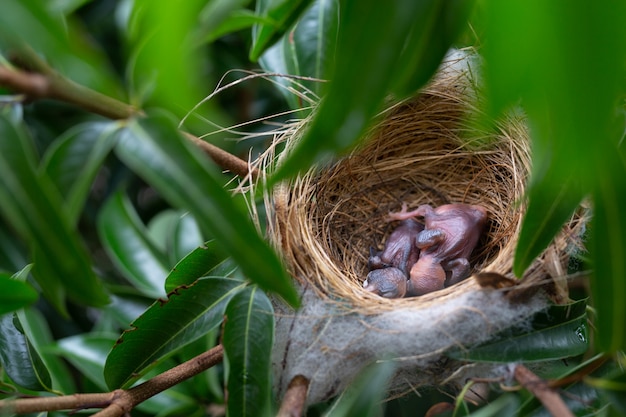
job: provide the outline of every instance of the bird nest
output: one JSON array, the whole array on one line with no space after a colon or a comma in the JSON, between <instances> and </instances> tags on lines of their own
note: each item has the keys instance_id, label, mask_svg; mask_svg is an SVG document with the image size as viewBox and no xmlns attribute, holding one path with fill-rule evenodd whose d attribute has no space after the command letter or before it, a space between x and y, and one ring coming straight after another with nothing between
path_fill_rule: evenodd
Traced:
<instances>
[{"instance_id":1,"label":"bird nest","mask_svg":"<svg viewBox=\"0 0 626 417\"><path fill-rule=\"evenodd\" d=\"M425 305L449 294L480 285L471 278L449 288L415 298L387 299L363 290L362 284L368 272L367 265L370 247L382 248L394 225L385 220L389 212L399 211L403 203L412 209L424 203L434 206L453 203L477 204L485 207L489 213L487 228L470 260L473 272L486 271L512 277L512 260L524 211L523 196L530 168L530 146L527 129L522 115L509 115L491 131L480 130L471 120L476 117L474 87L465 80L467 73L439 77L417 97L388 107L357 149L331 166L313 170L274 191L269 206L274 223L269 230L295 279L302 284L309 284L319 295L365 313L415 304ZM548 251L529 268L523 280L525 286L549 283L546 279L567 262L567 249L575 244L580 218L574 217ZM292 146L306 127L304 122L278 139Z\"/></svg>"},{"instance_id":2,"label":"bird nest","mask_svg":"<svg viewBox=\"0 0 626 417\"><path fill-rule=\"evenodd\" d=\"M296 312L276 301L276 343L272 357L278 393L284 392L290 379L300 374L310 380L309 399L313 403L338 394L366 364L383 357L403 362L402 370L391 385L393 389L445 383L457 370L453 364L441 370L438 359L452 346L465 347L486 341L499 330L523 321L547 305L546 293L558 301L567 300L567 287L564 279L569 253L579 245L578 240L583 223L581 216L574 216L544 254L528 268L520 284L504 290L485 277L512 277L512 262L524 210L524 193L530 169L530 145L527 129L522 114L511 114L489 129L480 127L476 99L476 89L468 67L452 62L453 70L444 69L417 97L388 105L357 148L348 155L329 165L318 167L269 191L266 196L269 238L281 254L303 298L302 308ZM395 226L385 220L389 212L400 210L404 202L410 209L426 203L435 206L451 203L482 205L488 212L488 224L470 259L473 276L455 285L417 297L387 299L365 290L362 285L367 275L370 247L381 249ZM306 119L288 129L274 141L285 145L287 155L307 127ZM258 162L268 175L279 159L271 151ZM527 289L548 289L535 296Z\"/></svg>"}]
</instances>

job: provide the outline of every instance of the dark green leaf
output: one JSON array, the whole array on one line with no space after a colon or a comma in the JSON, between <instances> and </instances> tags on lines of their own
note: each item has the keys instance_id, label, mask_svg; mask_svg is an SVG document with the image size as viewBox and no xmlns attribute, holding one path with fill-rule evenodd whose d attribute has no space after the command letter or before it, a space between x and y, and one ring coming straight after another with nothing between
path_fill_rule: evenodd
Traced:
<instances>
[{"instance_id":1,"label":"dark green leaf","mask_svg":"<svg viewBox=\"0 0 626 417\"><path fill-rule=\"evenodd\" d=\"M8 313L29 305L37 301L38 295L34 288L29 284L18 279L13 279L11 275L4 273L0 273L0 315ZM27 275L32 266L28 264L22 271L17 273L16 275Z\"/></svg>"},{"instance_id":2,"label":"dark green leaf","mask_svg":"<svg viewBox=\"0 0 626 417\"><path fill-rule=\"evenodd\" d=\"M15 126L3 116L0 116L0 197L4 203L0 207L0 211L25 241L31 245L34 260L33 275L41 287L44 294L60 312L65 311L64 300L65 292L73 300L79 303L100 306L108 303L108 298L99 280L93 272L87 251L78 237L68 218L63 211L63 202L57 189L45 173L37 173L35 156L32 141L21 127Z\"/></svg>"},{"instance_id":3,"label":"dark green leaf","mask_svg":"<svg viewBox=\"0 0 626 417\"><path fill-rule=\"evenodd\" d=\"M201 39L202 42L210 43L225 35L244 29L249 28L256 24L265 24L269 23L265 18L260 17L253 12L245 9L233 11L230 16L205 34Z\"/></svg>"},{"instance_id":4,"label":"dark green leaf","mask_svg":"<svg viewBox=\"0 0 626 417\"><path fill-rule=\"evenodd\" d=\"M248 24L241 26L241 18L245 16L249 17L253 16L252 12L245 8L252 0L209 0L200 15L200 27L194 37L198 43L202 38L206 43L214 40L228 33L251 26L252 22Z\"/></svg>"},{"instance_id":5,"label":"dark green leaf","mask_svg":"<svg viewBox=\"0 0 626 417\"><path fill-rule=\"evenodd\" d=\"M148 367L154 365L180 348L202 336L221 323L226 304L230 298L245 286L242 282L230 279L218 278L203 278L190 285L181 287L170 293L167 301L158 300L143 314L131 324L131 328L122 335L107 358L104 374L107 385L111 388L118 388L124 385L128 385L146 371Z\"/></svg>"},{"instance_id":6,"label":"dark green leaf","mask_svg":"<svg viewBox=\"0 0 626 417\"><path fill-rule=\"evenodd\" d=\"M297 306L299 301L295 290L277 255L261 237L252 223L242 201L236 200L224 189L216 171L209 163L208 159L182 137L169 118L160 115L132 122L122 133L116 149L121 159L154 187L173 205L189 210L205 233L214 236L219 241L225 252L229 254L241 268L245 275L264 289L276 292L292 305Z\"/></svg>"},{"instance_id":7,"label":"dark green leaf","mask_svg":"<svg viewBox=\"0 0 626 417\"><path fill-rule=\"evenodd\" d=\"M311 4L312 0L260 0L256 2L256 14L271 22L253 27L253 44L250 53L250 60L254 61L258 60L265 50L279 39L300 16L307 8Z\"/></svg>"},{"instance_id":8,"label":"dark green leaf","mask_svg":"<svg viewBox=\"0 0 626 417\"><path fill-rule=\"evenodd\" d=\"M65 201L66 212L73 225L77 223L85 201L90 190L95 177L102 163L114 145L113 136L114 131L120 127L117 123L111 123L98 122L80 125L75 127L56 140L48 150L42 163L42 168L50 177L64 197Z\"/></svg>"},{"instance_id":9,"label":"dark green leaf","mask_svg":"<svg viewBox=\"0 0 626 417\"><path fill-rule=\"evenodd\" d=\"M232 265L220 250L219 243L214 240L206 242L204 246L196 248L179 262L172 270L166 279L165 288L167 293L182 285L188 285L192 283L197 279L201 277L211 275L216 276L225 275L232 270Z\"/></svg>"},{"instance_id":10,"label":"dark green leaf","mask_svg":"<svg viewBox=\"0 0 626 417\"><path fill-rule=\"evenodd\" d=\"M311 124L303 137L280 166L272 178L273 183L305 170L316 162L327 162L334 154L348 150L356 144L382 106L382 102L399 70L398 64L402 48L396 46L404 44L413 24L421 3L413 0L400 0L392 2L383 2L376 0L348 0L342 3L336 54L332 67L326 69L324 78L331 80L324 97ZM376 28L376 30L364 30L364 28Z\"/></svg>"},{"instance_id":11,"label":"dark green leaf","mask_svg":"<svg viewBox=\"0 0 626 417\"><path fill-rule=\"evenodd\" d=\"M261 290L256 287L249 287L235 295L228 304L225 314L225 322L223 334L223 342L225 358L228 362L227 388L228 392L227 414L231 416L262 416L268 414L271 397L271 353L273 345L274 327L273 306Z\"/></svg>"},{"instance_id":12,"label":"dark green leaf","mask_svg":"<svg viewBox=\"0 0 626 417\"><path fill-rule=\"evenodd\" d=\"M146 229L132 205L123 191L119 191L109 198L99 213L98 222L98 232L104 247L116 266L131 283L149 297L157 298L165 295L164 282L168 273L167 256L161 252L150 238Z\"/></svg>"},{"instance_id":13,"label":"dark green leaf","mask_svg":"<svg viewBox=\"0 0 626 417\"><path fill-rule=\"evenodd\" d=\"M366 417L383 416L383 410L382 403L385 397L388 384L396 369L395 364L390 361L384 361L368 366L360 375L355 378L355 381L337 401L333 406L327 417Z\"/></svg>"},{"instance_id":14,"label":"dark green leaf","mask_svg":"<svg viewBox=\"0 0 626 417\"><path fill-rule=\"evenodd\" d=\"M51 378L49 373L36 351L25 336L22 330L21 325L17 316L13 314L8 314L0 317L0 363L4 372L6 372L16 384L24 388L37 391L51 389Z\"/></svg>"},{"instance_id":15,"label":"dark green leaf","mask_svg":"<svg viewBox=\"0 0 626 417\"><path fill-rule=\"evenodd\" d=\"M552 306L547 313L539 313L534 319L531 331L527 328L517 328L506 331L484 344L464 350L459 349L451 351L447 354L452 358L475 361L504 363L513 362L526 362L555 360L579 355L587 351L589 347L589 341L585 308L585 300L564 306Z\"/></svg>"}]
</instances>

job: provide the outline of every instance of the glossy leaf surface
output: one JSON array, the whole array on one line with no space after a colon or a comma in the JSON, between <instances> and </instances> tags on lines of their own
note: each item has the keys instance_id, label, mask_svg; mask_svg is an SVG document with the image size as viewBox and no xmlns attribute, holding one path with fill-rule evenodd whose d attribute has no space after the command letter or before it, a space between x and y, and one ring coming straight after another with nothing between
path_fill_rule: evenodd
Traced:
<instances>
[{"instance_id":1,"label":"glossy leaf surface","mask_svg":"<svg viewBox=\"0 0 626 417\"><path fill-rule=\"evenodd\" d=\"M119 270L135 286L148 296L155 298L165 296L164 283L169 270L166 263L167 256L159 250L155 243L151 241L149 234L124 192L120 191L111 196L100 211L98 222L98 232L105 249Z\"/></svg>"},{"instance_id":2,"label":"glossy leaf surface","mask_svg":"<svg viewBox=\"0 0 626 417\"><path fill-rule=\"evenodd\" d=\"M231 416L262 416L268 414L271 395L271 353L273 345L274 327L273 307L264 293L256 287L249 287L234 296L229 302L225 312L225 320L223 336L223 342L225 357L228 362L227 388L228 392L227 414Z\"/></svg>"},{"instance_id":3,"label":"glossy leaf surface","mask_svg":"<svg viewBox=\"0 0 626 417\"><path fill-rule=\"evenodd\" d=\"M166 291L169 292L182 285L187 285L192 284L198 278L211 275L216 276L227 275L233 268L232 262L220 252L218 241L213 240L205 243L205 245L194 250L178 262L167 277L165 285Z\"/></svg>"},{"instance_id":4,"label":"glossy leaf surface","mask_svg":"<svg viewBox=\"0 0 626 417\"><path fill-rule=\"evenodd\" d=\"M181 287L170 293L167 300L158 300L131 324L131 328L122 335L107 357L104 374L108 386L113 389L128 385L144 373L147 367L152 366L182 347L196 340L221 323L224 310L229 299L243 288L245 284L236 280L220 278L203 278L190 285Z\"/></svg>"},{"instance_id":5,"label":"glossy leaf surface","mask_svg":"<svg viewBox=\"0 0 626 417\"><path fill-rule=\"evenodd\" d=\"M37 352L30 343L24 334L18 317L14 314L7 314L0 317L0 363L4 372L6 372L16 384L24 388L37 391L42 390L51 390L52 381L49 373Z\"/></svg>"},{"instance_id":6,"label":"glossy leaf surface","mask_svg":"<svg viewBox=\"0 0 626 417\"><path fill-rule=\"evenodd\" d=\"M245 275L264 289L275 292L292 305L298 305L298 298L289 276L284 269L278 257L265 241L259 235L241 201L235 199L223 188L221 179L208 160L198 149L194 148L181 136L170 119L160 114L149 118L133 121L122 133L116 149L121 159L160 192L172 205L189 210L205 233L214 236L226 253L230 255L241 268Z\"/></svg>"},{"instance_id":7,"label":"glossy leaf surface","mask_svg":"<svg viewBox=\"0 0 626 417\"><path fill-rule=\"evenodd\" d=\"M267 23L258 25L253 28L253 44L250 53L250 61L256 61L260 57L265 50L280 38L304 11L311 4L311 0L260 0L256 2L256 11L257 15L263 18Z\"/></svg>"},{"instance_id":8,"label":"glossy leaf surface","mask_svg":"<svg viewBox=\"0 0 626 417\"><path fill-rule=\"evenodd\" d=\"M448 353L451 358L483 362L496 362L500 363L546 361L567 358L582 354L589 349L589 337L585 309L587 303L583 300L570 305L558 306L552 306L547 313L539 313L533 319L531 332L527 327L511 329L497 335L490 341L484 344L464 350L455 350Z\"/></svg>"}]
</instances>

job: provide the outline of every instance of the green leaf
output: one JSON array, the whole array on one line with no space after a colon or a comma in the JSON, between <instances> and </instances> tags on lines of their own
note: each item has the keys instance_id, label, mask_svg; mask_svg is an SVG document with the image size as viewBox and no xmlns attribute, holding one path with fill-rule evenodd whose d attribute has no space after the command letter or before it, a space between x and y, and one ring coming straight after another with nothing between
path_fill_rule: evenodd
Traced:
<instances>
[{"instance_id":1,"label":"green leaf","mask_svg":"<svg viewBox=\"0 0 626 417\"><path fill-rule=\"evenodd\" d=\"M594 216L592 222L590 248L592 256L593 272L591 283L592 296L597 314L597 318L594 323L597 329L597 346L604 351L612 353L626 349L626 328L623 321L626 316L626 306L623 298L626 293L626 222L623 215L626 211L626 171L616 153L611 155L607 154L604 160L605 165L618 165L610 170L617 175L605 177L603 181L598 183L593 195L594 207ZM618 174L620 168L622 172Z\"/></svg>"},{"instance_id":2,"label":"green leaf","mask_svg":"<svg viewBox=\"0 0 626 417\"><path fill-rule=\"evenodd\" d=\"M204 246L196 248L180 261L172 270L166 279L165 288L167 293L182 285L187 285L191 284L197 279L201 277L211 275L216 276L227 275L233 268L232 263L229 258L225 257L221 251L219 243L215 240L207 241Z\"/></svg>"},{"instance_id":3,"label":"green leaf","mask_svg":"<svg viewBox=\"0 0 626 417\"><path fill-rule=\"evenodd\" d=\"M334 56L338 25L339 0L315 0L310 8L300 17L293 28L283 35L279 42L270 48L260 57L259 62L264 69L269 72L309 77L321 79L325 76L324 71ZM280 89L292 109L303 108L302 98L293 94L288 88L295 88L313 99L320 94L322 83L313 81L301 80L296 81L280 77L276 81L286 87Z\"/></svg>"},{"instance_id":4,"label":"green leaf","mask_svg":"<svg viewBox=\"0 0 626 417\"><path fill-rule=\"evenodd\" d=\"M250 54L250 60L254 62L258 60L265 50L280 38L288 29L301 15L307 8L311 4L312 0L260 0L256 2L256 14L271 22L253 27L253 42Z\"/></svg>"},{"instance_id":5,"label":"green leaf","mask_svg":"<svg viewBox=\"0 0 626 417\"><path fill-rule=\"evenodd\" d=\"M119 123L103 122L94 122L76 126L57 139L47 151L42 164L42 168L50 177L64 197L66 212L73 225L77 223L85 202L97 173L104 160L114 145L114 131L119 128Z\"/></svg>"},{"instance_id":6,"label":"green leaf","mask_svg":"<svg viewBox=\"0 0 626 417\"><path fill-rule=\"evenodd\" d=\"M178 349L196 340L221 323L224 310L228 300L246 285L242 282L230 279L218 278L203 278L190 285L181 287L169 293L167 301L159 300L131 324L131 328L122 335L107 357L104 374L108 387L112 389L127 386L147 371L147 367L152 366L173 353Z\"/></svg>"},{"instance_id":7,"label":"green leaf","mask_svg":"<svg viewBox=\"0 0 626 417\"><path fill-rule=\"evenodd\" d=\"M0 317L0 364L4 370L16 384L23 388L36 391L45 390L51 390L51 377L40 357L24 334L18 316L13 314L8 314Z\"/></svg>"},{"instance_id":8,"label":"green leaf","mask_svg":"<svg viewBox=\"0 0 626 417\"><path fill-rule=\"evenodd\" d=\"M271 397L271 353L273 345L274 329L273 307L269 300L261 290L256 287L249 287L235 295L230 301L226 309L223 337L224 354L228 364L227 385L228 394L227 409L227 415L234 416L262 416L268 414Z\"/></svg>"},{"instance_id":9,"label":"green leaf","mask_svg":"<svg viewBox=\"0 0 626 417\"><path fill-rule=\"evenodd\" d=\"M29 308L17 311L17 317L21 326L21 330L33 352L41 359L42 373L47 371L51 377L51 391L64 394L72 394L76 392L76 387L74 383L74 376L66 364L49 349L53 344L53 336L48 324L42 313L34 308Z\"/></svg>"},{"instance_id":10,"label":"green leaf","mask_svg":"<svg viewBox=\"0 0 626 417\"><path fill-rule=\"evenodd\" d=\"M527 211L524 217L514 257L513 270L516 276L521 277L530 264L543 252L552 241L554 237L562 228L566 221L570 219L574 211L578 208L583 196L580 190L575 187L572 179L558 186L552 178L545 176L543 182L530 188L528 195L529 201Z\"/></svg>"},{"instance_id":11,"label":"green leaf","mask_svg":"<svg viewBox=\"0 0 626 417\"><path fill-rule=\"evenodd\" d=\"M0 198L4 202L0 207L0 212L12 226L31 247L34 260L33 275L41 287L44 294L59 311L65 312L64 298L66 293L76 303L98 306L106 305L108 297L103 288L102 284L92 270L89 255L63 210L63 203L59 192L46 174L37 172L35 155L32 140L20 126L16 126L0 114Z\"/></svg>"},{"instance_id":12,"label":"green leaf","mask_svg":"<svg viewBox=\"0 0 626 417\"><path fill-rule=\"evenodd\" d=\"M185 213L179 217L177 222L175 223L172 235L172 253L176 261L181 259L203 244L203 237L198 224L192 215Z\"/></svg>"},{"instance_id":13,"label":"green leaf","mask_svg":"<svg viewBox=\"0 0 626 417\"><path fill-rule=\"evenodd\" d=\"M98 232L103 245L112 260L123 275L137 288L150 297L157 298L165 295L164 282L169 270L166 262L167 256L158 249L155 243L151 241L148 232L124 192L120 190L109 198L99 213L98 222Z\"/></svg>"},{"instance_id":14,"label":"green leaf","mask_svg":"<svg viewBox=\"0 0 626 417\"><path fill-rule=\"evenodd\" d=\"M396 369L395 364L390 361L383 361L369 366L355 378L355 382L347 389L331 408L326 417L366 417L383 416L382 404L385 397L388 385Z\"/></svg>"},{"instance_id":15,"label":"green leaf","mask_svg":"<svg viewBox=\"0 0 626 417\"><path fill-rule=\"evenodd\" d=\"M12 279L11 274L1 273L0 271L0 315L8 313L27 306L35 302L38 298L38 294L34 288L30 285L17 279ZM22 270L22 274L28 274L32 266L28 265ZM20 275L19 271L16 275Z\"/></svg>"},{"instance_id":16,"label":"green leaf","mask_svg":"<svg viewBox=\"0 0 626 417\"><path fill-rule=\"evenodd\" d=\"M257 19L253 22L248 18L255 17L253 13L245 8L252 0L211 0L207 2L200 15L200 26L194 35L197 44L202 41L210 42L226 34L245 28L250 27Z\"/></svg>"},{"instance_id":17,"label":"green leaf","mask_svg":"<svg viewBox=\"0 0 626 417\"><path fill-rule=\"evenodd\" d=\"M248 10L242 9L244 10L236 10L232 12L230 16L215 27L207 31L203 35L198 42L210 43L225 35L244 29L249 28L256 24L268 24L267 20L258 16L253 12Z\"/></svg>"},{"instance_id":18,"label":"green leaf","mask_svg":"<svg viewBox=\"0 0 626 417\"><path fill-rule=\"evenodd\" d=\"M540 313L536 315L532 324L532 332L526 327L510 329L496 336L490 341L478 346L463 350L459 349L450 351L447 355L453 358L472 361L504 363L511 362L530 362L556 360L579 355L587 351L589 347L589 340L587 326L587 319L585 311L586 302L583 300L572 304L561 306L552 306L547 313Z\"/></svg>"},{"instance_id":19,"label":"green leaf","mask_svg":"<svg viewBox=\"0 0 626 417\"><path fill-rule=\"evenodd\" d=\"M337 48L332 67L325 70L325 78L330 80L326 93L318 108L311 124L302 138L280 166L271 179L272 184L305 170L314 163L326 163L335 153L344 152L358 143L361 137L381 108L383 100L399 70L398 66L402 49L399 45L403 45L411 29L421 3L413 0L400 0L388 3L375 0L347 0L341 4L341 8ZM376 30L364 30L364 28L376 28Z\"/></svg>"},{"instance_id":20,"label":"green leaf","mask_svg":"<svg viewBox=\"0 0 626 417\"><path fill-rule=\"evenodd\" d=\"M205 234L214 236L220 243L224 251L231 256L248 278L266 290L275 292L293 306L299 305L298 297L289 277L278 257L260 235L250 219L242 201L234 199L222 186L222 180L203 154L182 137L170 119L161 115L156 115L147 118L133 121L122 131L116 150L120 158L139 175L154 187L167 200L174 206L182 207L192 214Z\"/></svg>"}]
</instances>

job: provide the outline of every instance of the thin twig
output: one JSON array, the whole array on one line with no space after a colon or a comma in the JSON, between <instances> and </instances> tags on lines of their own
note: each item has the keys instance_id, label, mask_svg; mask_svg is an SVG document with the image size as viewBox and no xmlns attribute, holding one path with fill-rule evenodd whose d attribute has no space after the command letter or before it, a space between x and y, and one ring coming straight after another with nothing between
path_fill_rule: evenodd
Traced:
<instances>
[{"instance_id":1,"label":"thin twig","mask_svg":"<svg viewBox=\"0 0 626 417\"><path fill-rule=\"evenodd\" d=\"M9 399L0 401L0 414L8 413L23 414L45 411L68 410L82 410L92 408L103 408L93 417L121 417L142 402L210 368L223 360L223 348L221 344L139 385L127 390L120 389L107 393L78 394L56 397L30 398Z\"/></svg>"},{"instance_id":2,"label":"thin twig","mask_svg":"<svg viewBox=\"0 0 626 417\"><path fill-rule=\"evenodd\" d=\"M143 114L140 110L130 105L75 83L54 71L43 62L29 56L27 62L38 72L29 72L0 65L0 85L12 91L24 95L26 100L53 99L72 104L91 112L114 120L125 119ZM251 169L246 161L190 134L183 132L191 141L197 145L219 166L243 178L248 176L257 177L257 169Z\"/></svg>"},{"instance_id":3,"label":"thin twig","mask_svg":"<svg viewBox=\"0 0 626 417\"><path fill-rule=\"evenodd\" d=\"M301 375L296 375L290 382L277 415L277 417L300 417L303 413L307 397L309 384L309 380Z\"/></svg>"},{"instance_id":4,"label":"thin twig","mask_svg":"<svg viewBox=\"0 0 626 417\"><path fill-rule=\"evenodd\" d=\"M556 417L573 417L573 414L558 394L549 386L548 382L540 378L523 365L517 365L514 372L514 376L518 383L532 393L543 405L549 413Z\"/></svg>"}]
</instances>

